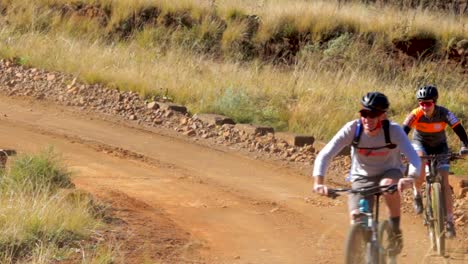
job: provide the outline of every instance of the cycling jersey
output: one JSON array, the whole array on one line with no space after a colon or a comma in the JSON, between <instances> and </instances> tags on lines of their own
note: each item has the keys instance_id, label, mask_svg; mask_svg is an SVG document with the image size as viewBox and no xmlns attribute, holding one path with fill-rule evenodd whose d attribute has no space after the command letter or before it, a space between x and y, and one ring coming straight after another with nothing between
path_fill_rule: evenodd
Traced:
<instances>
[{"instance_id":1,"label":"cycling jersey","mask_svg":"<svg viewBox=\"0 0 468 264\"><path fill-rule=\"evenodd\" d=\"M425 146L433 147L437 147L447 143L445 131L447 124L452 128L460 124L460 121L456 118L454 114L447 109L441 106L436 105L432 117L426 117L422 109L418 107L411 112L404 121L403 126L407 126L411 129L414 128L415 130L413 133L413 141L418 142Z\"/></svg>"},{"instance_id":2,"label":"cycling jersey","mask_svg":"<svg viewBox=\"0 0 468 264\"><path fill-rule=\"evenodd\" d=\"M401 160L401 152L407 157L411 164L409 172L410 177L418 177L420 169L420 160L417 154L403 129L398 124L391 122L389 128L390 140L397 145L396 148L379 148L386 145L385 136L382 128L376 136L370 136L365 133L361 135L359 146L351 146L351 153L352 163L350 173L352 182L356 177L363 176L367 176L374 177L382 175L387 171L393 169L398 169L402 171L405 169ZM313 172L313 176L324 176L329 162L335 156L345 147L352 143L359 120L354 120L347 123L319 153L315 160Z\"/></svg>"}]
</instances>

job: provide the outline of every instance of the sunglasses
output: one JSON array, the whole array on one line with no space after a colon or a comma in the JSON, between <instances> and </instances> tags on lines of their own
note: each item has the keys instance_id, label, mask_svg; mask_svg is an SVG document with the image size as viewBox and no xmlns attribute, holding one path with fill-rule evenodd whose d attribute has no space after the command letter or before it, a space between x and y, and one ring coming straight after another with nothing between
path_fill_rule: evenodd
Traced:
<instances>
[{"instance_id":1,"label":"sunglasses","mask_svg":"<svg viewBox=\"0 0 468 264\"><path fill-rule=\"evenodd\" d=\"M361 111L360 113L361 117L366 118L375 118L379 117L382 113L381 112L369 111Z\"/></svg>"},{"instance_id":2,"label":"sunglasses","mask_svg":"<svg viewBox=\"0 0 468 264\"><path fill-rule=\"evenodd\" d=\"M424 101L420 101L419 104L420 106L425 107L431 107L434 103L435 102Z\"/></svg>"}]
</instances>

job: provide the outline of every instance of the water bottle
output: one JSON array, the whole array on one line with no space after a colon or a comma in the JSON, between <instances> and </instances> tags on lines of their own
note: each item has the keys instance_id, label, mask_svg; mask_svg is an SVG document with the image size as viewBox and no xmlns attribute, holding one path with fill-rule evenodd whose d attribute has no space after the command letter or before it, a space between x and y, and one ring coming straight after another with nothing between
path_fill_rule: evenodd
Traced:
<instances>
[{"instance_id":1,"label":"water bottle","mask_svg":"<svg viewBox=\"0 0 468 264\"><path fill-rule=\"evenodd\" d=\"M362 213L368 213L369 211L369 204L367 199L361 198L359 202L359 211ZM368 219L367 215L361 215L361 222L363 226L368 226Z\"/></svg>"}]
</instances>

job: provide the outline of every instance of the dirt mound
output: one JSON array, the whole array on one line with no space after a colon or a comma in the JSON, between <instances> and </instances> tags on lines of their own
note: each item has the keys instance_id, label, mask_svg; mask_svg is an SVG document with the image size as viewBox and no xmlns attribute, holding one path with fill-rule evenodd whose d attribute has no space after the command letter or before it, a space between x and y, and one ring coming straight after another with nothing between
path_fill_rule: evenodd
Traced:
<instances>
[{"instance_id":1,"label":"dirt mound","mask_svg":"<svg viewBox=\"0 0 468 264\"><path fill-rule=\"evenodd\" d=\"M415 58L424 58L433 55L435 50L437 46L437 41L435 37L426 35L422 35L420 36L414 36L404 39L398 39L393 41L394 46L408 55Z\"/></svg>"}]
</instances>

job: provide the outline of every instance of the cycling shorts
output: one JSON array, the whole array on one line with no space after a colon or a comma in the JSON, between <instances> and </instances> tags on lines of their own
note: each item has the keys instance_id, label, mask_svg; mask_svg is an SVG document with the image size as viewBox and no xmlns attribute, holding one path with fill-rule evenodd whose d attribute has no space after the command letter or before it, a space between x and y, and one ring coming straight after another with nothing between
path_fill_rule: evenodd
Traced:
<instances>
[{"instance_id":1,"label":"cycling shorts","mask_svg":"<svg viewBox=\"0 0 468 264\"><path fill-rule=\"evenodd\" d=\"M397 183L399 179L403 178L403 172L399 169L390 169L380 176L357 176L356 179L352 184L352 188L354 189L370 187L379 185L381 180L387 178L394 180L394 183ZM350 193L348 199L348 204L349 212L352 212L354 210L359 209L359 202L361 198L367 199L369 203L369 209L371 213L373 210L374 199L374 195L364 197L360 194L356 194Z\"/></svg>"},{"instance_id":2,"label":"cycling shorts","mask_svg":"<svg viewBox=\"0 0 468 264\"><path fill-rule=\"evenodd\" d=\"M421 152L425 155L440 154L447 154L449 153L449 149L447 144L446 143L438 145L439 146L433 147L425 145L418 141L413 141L412 144L414 148L417 152ZM449 171L450 167L449 162L449 157L444 158L438 159L438 169L440 170Z\"/></svg>"}]
</instances>

